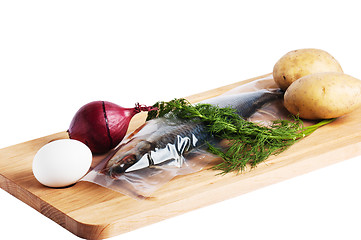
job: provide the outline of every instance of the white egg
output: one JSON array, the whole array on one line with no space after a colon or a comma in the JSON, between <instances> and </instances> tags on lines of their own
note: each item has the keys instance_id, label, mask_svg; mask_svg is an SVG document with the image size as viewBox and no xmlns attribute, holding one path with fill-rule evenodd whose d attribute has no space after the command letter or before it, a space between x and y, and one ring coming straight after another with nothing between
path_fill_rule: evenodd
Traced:
<instances>
[{"instance_id":1,"label":"white egg","mask_svg":"<svg viewBox=\"0 0 361 240\"><path fill-rule=\"evenodd\" d=\"M35 178L42 184L49 187L65 187L74 184L84 176L90 168L92 160L92 154L90 150L86 145L79 141L71 139L62 139L53 141L43 146L36 154L33 160L33 165L32 167Z\"/></svg>"}]
</instances>

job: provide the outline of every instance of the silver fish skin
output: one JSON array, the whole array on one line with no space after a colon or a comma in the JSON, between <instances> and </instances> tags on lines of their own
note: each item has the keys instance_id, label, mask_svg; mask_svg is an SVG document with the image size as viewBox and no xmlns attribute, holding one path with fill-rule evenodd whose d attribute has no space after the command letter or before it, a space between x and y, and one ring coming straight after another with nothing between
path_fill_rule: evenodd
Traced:
<instances>
[{"instance_id":1,"label":"silver fish skin","mask_svg":"<svg viewBox=\"0 0 361 240\"><path fill-rule=\"evenodd\" d=\"M274 101L283 97L284 93L282 90L278 89L270 90L263 89L258 91L252 92L248 92L236 94L228 95L221 95L201 102L210 104L215 105L222 108L226 107L230 107L236 110L237 114L241 116L242 118L247 119L252 116L255 112L267 103Z\"/></svg>"},{"instance_id":2,"label":"silver fish skin","mask_svg":"<svg viewBox=\"0 0 361 240\"><path fill-rule=\"evenodd\" d=\"M147 122L136 130L124 140L117 148L114 156L110 158L101 172L115 178L119 174L166 162L176 162L178 166L181 166L185 156L193 149L201 146L207 141L215 140L206 132L204 124L191 122L165 118L157 118ZM271 91L265 90L261 90L255 92L227 95L217 97L201 102L219 106L220 107L233 107L241 117L247 119L265 104L283 97L283 92L279 90Z\"/></svg>"},{"instance_id":3,"label":"silver fish skin","mask_svg":"<svg viewBox=\"0 0 361 240\"><path fill-rule=\"evenodd\" d=\"M121 143L114 156L110 158L102 172L110 176L115 177L120 174L168 161L175 161L180 166L184 160L184 156L191 150L204 144L206 140L210 140L210 136L205 129L204 125L191 122L165 118L157 118L148 121L134 132L137 132L123 143ZM136 164L138 165L134 170L133 166Z\"/></svg>"}]
</instances>

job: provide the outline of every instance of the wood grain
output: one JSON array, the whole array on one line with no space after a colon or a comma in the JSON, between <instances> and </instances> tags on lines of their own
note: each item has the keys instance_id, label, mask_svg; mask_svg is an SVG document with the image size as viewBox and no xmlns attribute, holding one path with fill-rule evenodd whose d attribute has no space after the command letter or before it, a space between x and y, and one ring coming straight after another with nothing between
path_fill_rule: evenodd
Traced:
<instances>
[{"instance_id":1,"label":"wood grain","mask_svg":"<svg viewBox=\"0 0 361 240\"><path fill-rule=\"evenodd\" d=\"M230 174L223 176L216 176L214 171L206 170L181 177L177 177L154 193L152 199L140 201L88 182L80 182L71 187L58 189L43 187L33 176L31 167L34 155L43 145L55 139L67 138L66 132L62 132L5 148L0 151L0 187L78 236L87 239L103 239L139 228L180 214L243 194L268 185L288 179L361 154L361 124L358 118L361 113L361 108L353 113L338 119L334 122L319 129L311 135L277 156L273 156L256 168L238 175ZM220 94L239 85L264 77L268 75L232 84L188 97L191 102L197 102ZM133 118L129 131L131 131L141 124L145 118L146 114L140 114ZM93 165L101 158L95 157Z\"/></svg>"}]
</instances>

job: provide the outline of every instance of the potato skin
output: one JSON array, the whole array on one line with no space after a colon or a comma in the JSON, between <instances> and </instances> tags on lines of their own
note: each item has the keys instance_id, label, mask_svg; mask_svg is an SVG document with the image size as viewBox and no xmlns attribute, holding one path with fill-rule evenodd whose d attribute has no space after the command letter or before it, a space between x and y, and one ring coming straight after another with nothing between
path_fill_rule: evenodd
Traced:
<instances>
[{"instance_id":1,"label":"potato skin","mask_svg":"<svg viewBox=\"0 0 361 240\"><path fill-rule=\"evenodd\" d=\"M361 81L348 75L341 73L317 73L303 77L292 83L285 93L284 98L284 105L288 111L295 115L299 114L299 117L305 119L323 119L336 118L351 112L361 106Z\"/></svg>"},{"instance_id":2,"label":"potato skin","mask_svg":"<svg viewBox=\"0 0 361 240\"><path fill-rule=\"evenodd\" d=\"M344 73L340 65L335 58L325 51L318 49L311 49L302 49L296 50L289 52L282 57L278 61L274 66L273 71L273 76L274 80L278 85L281 89L286 90L291 83L304 76L315 73L324 72L339 72Z\"/></svg>"}]
</instances>

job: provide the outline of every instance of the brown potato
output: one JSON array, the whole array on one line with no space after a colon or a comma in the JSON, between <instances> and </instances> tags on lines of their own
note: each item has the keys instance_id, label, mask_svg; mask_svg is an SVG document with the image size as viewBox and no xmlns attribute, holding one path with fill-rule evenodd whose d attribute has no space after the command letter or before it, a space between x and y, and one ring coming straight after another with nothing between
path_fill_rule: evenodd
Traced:
<instances>
[{"instance_id":1,"label":"brown potato","mask_svg":"<svg viewBox=\"0 0 361 240\"><path fill-rule=\"evenodd\" d=\"M335 58L325 51L318 49L301 49L289 52L282 57L275 65L273 69L273 76L274 80L281 89L286 90L291 83L304 76L315 73L322 72L343 72L343 71L340 65L335 59Z\"/></svg>"},{"instance_id":2,"label":"brown potato","mask_svg":"<svg viewBox=\"0 0 361 240\"><path fill-rule=\"evenodd\" d=\"M284 104L288 111L295 115L299 114L299 118L310 119L324 119L335 118L351 112L361 106L361 81L348 75L341 73L316 73L303 77L292 83L285 93L284 100Z\"/></svg>"}]
</instances>

